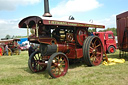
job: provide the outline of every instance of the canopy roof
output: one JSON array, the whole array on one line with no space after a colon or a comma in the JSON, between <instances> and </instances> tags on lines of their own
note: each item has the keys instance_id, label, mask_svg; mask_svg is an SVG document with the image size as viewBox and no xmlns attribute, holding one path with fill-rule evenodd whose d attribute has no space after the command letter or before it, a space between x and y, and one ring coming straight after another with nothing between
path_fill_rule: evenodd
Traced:
<instances>
[{"instance_id":1,"label":"canopy roof","mask_svg":"<svg viewBox=\"0 0 128 85\"><path fill-rule=\"evenodd\" d=\"M78 22L74 20L63 21L59 20L55 20L51 18L47 18L43 17L42 19L42 17L34 16L31 16L27 17L21 20L19 24L19 28L27 28L27 24L29 28L31 28L37 24L40 25L38 24L49 25L53 25L62 26L66 26L81 27L85 27L100 28L105 28L105 26L103 25L89 24L91 23L87 24L89 23Z\"/></svg>"},{"instance_id":2,"label":"canopy roof","mask_svg":"<svg viewBox=\"0 0 128 85\"><path fill-rule=\"evenodd\" d=\"M20 41L20 39L7 39L5 40L0 40L0 43L11 42L16 41Z\"/></svg>"}]
</instances>

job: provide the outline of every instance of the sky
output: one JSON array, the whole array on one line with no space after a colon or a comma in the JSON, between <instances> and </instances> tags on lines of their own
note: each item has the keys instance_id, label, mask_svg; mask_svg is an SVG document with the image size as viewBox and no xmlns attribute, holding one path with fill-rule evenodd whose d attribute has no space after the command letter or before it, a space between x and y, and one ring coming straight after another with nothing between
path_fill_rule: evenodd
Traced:
<instances>
[{"instance_id":1,"label":"sky","mask_svg":"<svg viewBox=\"0 0 128 85\"><path fill-rule=\"evenodd\" d=\"M96 22L97 23L103 25L105 25L106 28L104 29L115 27L116 29L116 15L117 15L126 11L128 11L128 5L127 7L128 0L49 0L50 12L52 14L53 18L55 18L63 20L68 20L68 18L71 14L75 19L75 20L84 22L88 23L91 19L95 25ZM24 29L18 28L18 23L24 18L30 16L42 16L44 13L44 0L0 0L0 38L3 38L7 35L13 36L26 36L27 34L27 33L26 29Z\"/></svg>"}]
</instances>

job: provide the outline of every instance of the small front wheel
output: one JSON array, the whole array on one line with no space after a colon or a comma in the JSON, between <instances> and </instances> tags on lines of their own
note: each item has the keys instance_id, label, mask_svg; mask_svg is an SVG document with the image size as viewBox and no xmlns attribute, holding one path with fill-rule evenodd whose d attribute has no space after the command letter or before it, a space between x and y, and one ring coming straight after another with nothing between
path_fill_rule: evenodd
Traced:
<instances>
[{"instance_id":1,"label":"small front wheel","mask_svg":"<svg viewBox=\"0 0 128 85\"><path fill-rule=\"evenodd\" d=\"M115 53L115 47L113 46L109 46L108 51L109 55L111 53Z\"/></svg>"},{"instance_id":2,"label":"small front wheel","mask_svg":"<svg viewBox=\"0 0 128 85\"><path fill-rule=\"evenodd\" d=\"M69 63L67 56L63 53L61 52L56 53L52 54L48 62L48 64L47 69L49 74L52 78L56 78L62 76L63 76L67 73L68 69Z\"/></svg>"}]
</instances>

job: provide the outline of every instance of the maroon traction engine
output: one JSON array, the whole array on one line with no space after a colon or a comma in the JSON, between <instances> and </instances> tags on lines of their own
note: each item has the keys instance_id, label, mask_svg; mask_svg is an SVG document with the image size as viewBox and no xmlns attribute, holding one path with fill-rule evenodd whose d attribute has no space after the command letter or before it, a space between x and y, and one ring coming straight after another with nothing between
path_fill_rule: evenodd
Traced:
<instances>
[{"instance_id":1,"label":"maroon traction engine","mask_svg":"<svg viewBox=\"0 0 128 85\"><path fill-rule=\"evenodd\" d=\"M48 73L49 73L51 77L56 78L62 76L63 76L67 73L69 65L69 59L78 59L83 58L84 61L86 65L91 66L96 66L100 64L102 60L103 56L103 48L101 40L96 36L90 36L90 34L88 31L89 27L96 28L105 28L105 26L101 25L90 24L84 23L80 23L73 21L64 21L54 20L50 18L46 19L41 18L43 17L33 16L29 16L20 21L19 26L19 28L27 28L27 32L29 41L32 43L40 44L40 48L39 51L36 51L32 53L28 61L28 65L31 71L33 72L37 72L44 71L47 67ZM50 15L51 16L49 12L44 14L44 15L48 16ZM29 32L30 30L32 34L29 37Z\"/></svg>"}]
</instances>

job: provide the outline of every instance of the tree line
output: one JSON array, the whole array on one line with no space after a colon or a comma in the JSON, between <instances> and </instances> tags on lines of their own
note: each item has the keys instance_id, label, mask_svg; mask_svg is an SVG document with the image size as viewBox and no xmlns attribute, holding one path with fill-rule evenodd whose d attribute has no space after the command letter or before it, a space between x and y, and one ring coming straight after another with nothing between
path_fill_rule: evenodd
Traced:
<instances>
[{"instance_id":1,"label":"tree line","mask_svg":"<svg viewBox=\"0 0 128 85\"><path fill-rule=\"evenodd\" d=\"M99 30L98 32L102 32L111 31L113 32L114 36L117 36L117 33L116 28L112 27L114 28L108 28L103 30ZM95 29L89 29L89 32L95 32Z\"/></svg>"},{"instance_id":2,"label":"tree line","mask_svg":"<svg viewBox=\"0 0 128 85\"><path fill-rule=\"evenodd\" d=\"M8 34L3 38L0 39L9 39L22 38L27 38L27 36L13 36L15 35L12 36Z\"/></svg>"}]
</instances>

